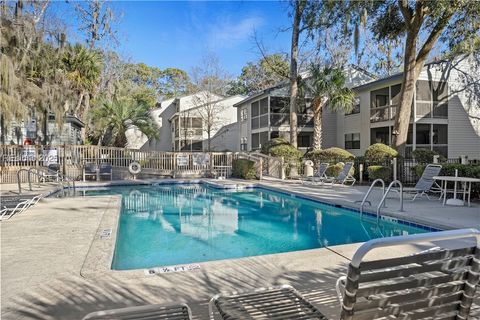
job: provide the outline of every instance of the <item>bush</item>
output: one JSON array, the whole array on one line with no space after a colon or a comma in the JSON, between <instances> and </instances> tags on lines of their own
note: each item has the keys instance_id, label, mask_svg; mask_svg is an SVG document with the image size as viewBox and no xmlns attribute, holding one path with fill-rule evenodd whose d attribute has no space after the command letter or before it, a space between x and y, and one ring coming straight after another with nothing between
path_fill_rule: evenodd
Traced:
<instances>
[{"instance_id":1,"label":"bush","mask_svg":"<svg viewBox=\"0 0 480 320\"><path fill-rule=\"evenodd\" d=\"M268 141L264 144L263 144L261 149L261 153L265 154L270 155L270 148L281 145L290 145L290 144L286 139L282 138L275 138Z\"/></svg>"},{"instance_id":2,"label":"bush","mask_svg":"<svg viewBox=\"0 0 480 320\"><path fill-rule=\"evenodd\" d=\"M343 169L344 165L346 165L342 162L340 162L333 165L330 165L327 169L325 173L328 177L334 177L338 176ZM354 176L355 171L354 167L352 167L350 171L350 175Z\"/></svg>"},{"instance_id":3,"label":"bush","mask_svg":"<svg viewBox=\"0 0 480 320\"><path fill-rule=\"evenodd\" d=\"M419 148L412 151L412 155L415 160L420 163L433 163L433 159L435 155L440 155L435 151L429 149ZM440 156L439 160L444 162L445 158L446 157Z\"/></svg>"},{"instance_id":4,"label":"bush","mask_svg":"<svg viewBox=\"0 0 480 320\"><path fill-rule=\"evenodd\" d=\"M326 162L339 161L344 161L344 162L353 160L355 157L353 154L343 149L335 147L325 149L321 150L315 150L308 152L305 156L305 158L314 161L314 163Z\"/></svg>"},{"instance_id":5,"label":"bush","mask_svg":"<svg viewBox=\"0 0 480 320\"><path fill-rule=\"evenodd\" d=\"M243 159L237 159L233 161L232 168L232 175L235 177L249 180L256 179L256 173L255 162L251 160Z\"/></svg>"},{"instance_id":6,"label":"bush","mask_svg":"<svg viewBox=\"0 0 480 320\"><path fill-rule=\"evenodd\" d=\"M392 148L384 144L378 143L377 143L368 147L365 153L365 156L366 160L373 164L379 164L383 163L388 160L398 157L398 152Z\"/></svg>"},{"instance_id":7,"label":"bush","mask_svg":"<svg viewBox=\"0 0 480 320\"><path fill-rule=\"evenodd\" d=\"M390 168L391 167L387 167L378 165L372 165L367 168L368 176L370 180L381 179L385 181L390 181L392 172Z\"/></svg>"},{"instance_id":8,"label":"bush","mask_svg":"<svg viewBox=\"0 0 480 320\"><path fill-rule=\"evenodd\" d=\"M458 175L464 177L480 178L480 165L474 165L468 164L470 165L456 164L442 164L442 169L439 175L448 176L455 176L455 169L459 170L458 171ZM422 164L411 167L417 178L420 178L426 166L427 165ZM473 198L480 196L480 183L472 183L472 187L471 194Z\"/></svg>"}]
</instances>

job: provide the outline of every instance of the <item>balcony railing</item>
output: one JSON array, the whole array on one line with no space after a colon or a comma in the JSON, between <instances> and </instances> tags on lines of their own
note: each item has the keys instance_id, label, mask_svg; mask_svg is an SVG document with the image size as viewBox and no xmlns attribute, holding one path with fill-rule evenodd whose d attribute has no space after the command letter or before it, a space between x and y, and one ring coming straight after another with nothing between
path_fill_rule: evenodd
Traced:
<instances>
[{"instance_id":1,"label":"balcony railing","mask_svg":"<svg viewBox=\"0 0 480 320\"><path fill-rule=\"evenodd\" d=\"M416 101L416 112L415 116L418 118L448 118L448 103L435 102L427 101ZM398 104L394 104L370 109L370 123L392 120L395 118L398 106ZM411 118L413 119L413 110L412 108Z\"/></svg>"}]
</instances>

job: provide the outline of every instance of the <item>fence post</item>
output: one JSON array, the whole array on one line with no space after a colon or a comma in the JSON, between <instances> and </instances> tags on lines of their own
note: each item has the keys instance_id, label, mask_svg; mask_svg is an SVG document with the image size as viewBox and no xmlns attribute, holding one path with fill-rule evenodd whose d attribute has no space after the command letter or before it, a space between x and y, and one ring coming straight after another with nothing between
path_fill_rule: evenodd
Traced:
<instances>
[{"instance_id":1,"label":"fence post","mask_svg":"<svg viewBox=\"0 0 480 320\"><path fill-rule=\"evenodd\" d=\"M359 163L359 184L362 184L363 182L363 170L364 172L363 164L361 163Z\"/></svg>"},{"instance_id":2,"label":"fence post","mask_svg":"<svg viewBox=\"0 0 480 320\"><path fill-rule=\"evenodd\" d=\"M66 176L66 145L64 142L63 149L63 175Z\"/></svg>"},{"instance_id":3,"label":"fence post","mask_svg":"<svg viewBox=\"0 0 480 320\"><path fill-rule=\"evenodd\" d=\"M259 161L259 180L262 180L263 176L263 160L260 156Z\"/></svg>"},{"instance_id":4,"label":"fence post","mask_svg":"<svg viewBox=\"0 0 480 320\"><path fill-rule=\"evenodd\" d=\"M397 180L397 158L393 158L392 162L393 166L393 180Z\"/></svg>"}]
</instances>

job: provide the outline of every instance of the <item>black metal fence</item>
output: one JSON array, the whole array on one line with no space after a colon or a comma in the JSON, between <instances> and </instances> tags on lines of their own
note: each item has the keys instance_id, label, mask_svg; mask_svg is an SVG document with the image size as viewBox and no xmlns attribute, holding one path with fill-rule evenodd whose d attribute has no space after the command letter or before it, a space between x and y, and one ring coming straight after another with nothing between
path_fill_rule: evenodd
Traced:
<instances>
[{"instance_id":1,"label":"black metal fence","mask_svg":"<svg viewBox=\"0 0 480 320\"><path fill-rule=\"evenodd\" d=\"M368 167L373 165L386 167L390 169L390 181L396 179L401 181L403 185L410 186L416 184L419 178L417 167L423 164L413 159L403 159L405 158L396 159L396 165L395 165L393 160L389 159L381 162L378 161L374 162L369 161L362 157L360 157L353 160L337 159L331 159L319 161L315 165L315 169L320 162L326 162L331 164L335 164L340 162L344 163L350 161L354 162L354 176L357 180L357 184L370 184L373 179L370 178L368 172ZM453 158L451 159L447 159L438 164L446 163L451 164L461 164L461 158ZM472 160L469 164L478 164L477 160ZM396 166L396 173L394 172Z\"/></svg>"}]
</instances>

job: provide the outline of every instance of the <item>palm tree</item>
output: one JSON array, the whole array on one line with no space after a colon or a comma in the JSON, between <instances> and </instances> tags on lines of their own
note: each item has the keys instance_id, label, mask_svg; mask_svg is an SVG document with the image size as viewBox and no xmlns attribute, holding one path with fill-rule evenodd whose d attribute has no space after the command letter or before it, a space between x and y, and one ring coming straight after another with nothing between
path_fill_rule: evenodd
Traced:
<instances>
[{"instance_id":1,"label":"palm tree","mask_svg":"<svg viewBox=\"0 0 480 320\"><path fill-rule=\"evenodd\" d=\"M78 97L74 112L79 118L83 119L84 115L88 113L90 106L90 98L95 92L96 87L99 83L102 70L102 63L100 55L93 51L87 49L81 45L77 44L65 52L63 59L68 78L72 84L73 88L77 91Z\"/></svg>"},{"instance_id":2,"label":"palm tree","mask_svg":"<svg viewBox=\"0 0 480 320\"><path fill-rule=\"evenodd\" d=\"M154 122L151 117L149 107L144 104L139 104L131 99L123 98L105 102L93 109L92 116L92 121L95 125L97 134L99 137L99 145L104 144L106 135L110 137L110 144L117 147L125 147L127 142L126 131L130 128L136 128L148 137L151 138L158 136L158 130Z\"/></svg>"},{"instance_id":3,"label":"palm tree","mask_svg":"<svg viewBox=\"0 0 480 320\"><path fill-rule=\"evenodd\" d=\"M333 111L341 111L348 112L353 109L354 97L354 93L350 89L345 87L346 77L341 69L332 67L321 67L318 65L313 65L310 67L311 79L307 85L306 88L312 99L312 107L314 114L314 134L313 149L317 150L321 149L322 141L322 111L327 107Z\"/></svg>"}]
</instances>

